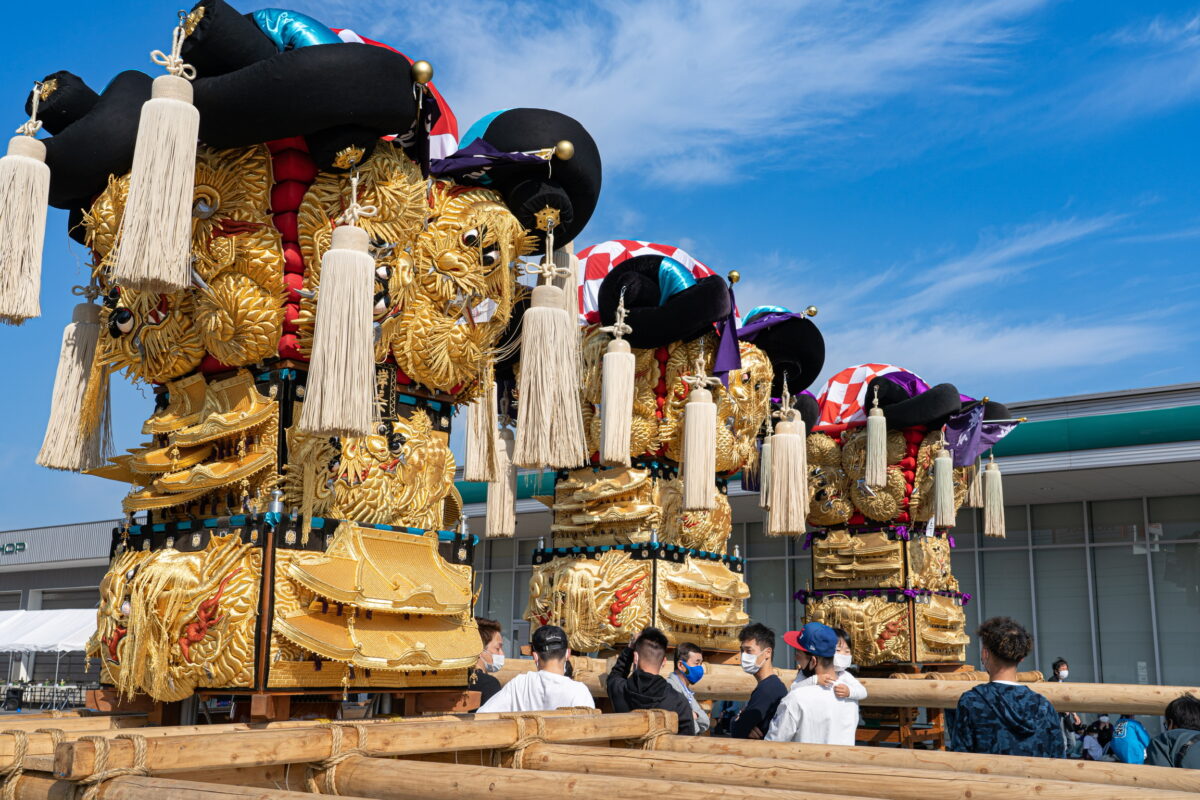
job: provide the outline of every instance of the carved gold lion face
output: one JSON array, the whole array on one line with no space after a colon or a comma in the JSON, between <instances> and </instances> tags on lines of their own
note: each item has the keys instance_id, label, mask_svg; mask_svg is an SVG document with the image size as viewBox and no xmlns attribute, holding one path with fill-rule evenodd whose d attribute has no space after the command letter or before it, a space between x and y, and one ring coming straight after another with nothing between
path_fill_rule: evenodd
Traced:
<instances>
[{"instance_id":1,"label":"carved gold lion face","mask_svg":"<svg viewBox=\"0 0 1200 800\"><path fill-rule=\"evenodd\" d=\"M183 375L197 368L206 352L199 331L194 323L195 307L190 291L170 294L146 293L114 286L109 291L100 314L101 334L97 357L114 370L125 370L134 379L151 382L163 382Z\"/></svg>"}]
</instances>

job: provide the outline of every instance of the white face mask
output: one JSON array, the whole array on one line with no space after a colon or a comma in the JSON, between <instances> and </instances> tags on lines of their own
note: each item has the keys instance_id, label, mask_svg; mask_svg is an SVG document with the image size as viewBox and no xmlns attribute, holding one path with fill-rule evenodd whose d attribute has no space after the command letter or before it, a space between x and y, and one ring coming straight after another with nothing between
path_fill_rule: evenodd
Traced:
<instances>
[{"instance_id":1,"label":"white face mask","mask_svg":"<svg viewBox=\"0 0 1200 800\"><path fill-rule=\"evenodd\" d=\"M1059 676L1060 680L1066 680L1069 674L1069 670L1065 669L1059 671Z\"/></svg>"},{"instance_id":2,"label":"white face mask","mask_svg":"<svg viewBox=\"0 0 1200 800\"><path fill-rule=\"evenodd\" d=\"M491 661L489 662L485 660L486 670L489 673L494 673L500 671L503 667L505 660L504 654L500 653L491 654Z\"/></svg>"},{"instance_id":3,"label":"white face mask","mask_svg":"<svg viewBox=\"0 0 1200 800\"><path fill-rule=\"evenodd\" d=\"M837 670L846 670L852 665L852 654L847 654L835 653L833 660L834 665Z\"/></svg>"},{"instance_id":4,"label":"white face mask","mask_svg":"<svg viewBox=\"0 0 1200 800\"><path fill-rule=\"evenodd\" d=\"M741 653L741 665L743 670L747 673L753 675L760 671L761 665L756 662L759 656L747 653Z\"/></svg>"}]
</instances>

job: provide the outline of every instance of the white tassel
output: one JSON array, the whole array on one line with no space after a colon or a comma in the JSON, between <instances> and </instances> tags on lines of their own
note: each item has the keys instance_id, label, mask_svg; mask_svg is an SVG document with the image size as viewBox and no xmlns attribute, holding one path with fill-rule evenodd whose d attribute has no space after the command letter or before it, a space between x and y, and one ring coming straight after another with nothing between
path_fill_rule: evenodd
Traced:
<instances>
[{"instance_id":1,"label":"white tassel","mask_svg":"<svg viewBox=\"0 0 1200 800\"><path fill-rule=\"evenodd\" d=\"M555 280L555 284L563 290L564 307L573 320L578 321L580 316L579 291L579 264L573 250L573 243L569 243L565 246L555 251L554 258L557 273L562 275Z\"/></svg>"},{"instance_id":2,"label":"white tassel","mask_svg":"<svg viewBox=\"0 0 1200 800\"><path fill-rule=\"evenodd\" d=\"M714 508L715 469L716 455L716 407L709 389L694 387L690 393L684 410L684 437L683 460L681 469L684 486L684 511L707 510Z\"/></svg>"},{"instance_id":3,"label":"white tassel","mask_svg":"<svg viewBox=\"0 0 1200 800\"><path fill-rule=\"evenodd\" d=\"M949 451L944 445L935 460L934 473L935 526L945 528L954 527L956 519L956 512L954 498L954 487L953 462Z\"/></svg>"},{"instance_id":4,"label":"white tassel","mask_svg":"<svg viewBox=\"0 0 1200 800\"><path fill-rule=\"evenodd\" d=\"M87 436L82 432L80 420L83 401L101 329L99 322L100 307L91 303L81 303L75 307L71 323L64 328L59 362L54 382L50 414L42 446L37 458L38 465L54 469L76 471L95 469L105 464L112 450L110 412L106 401L100 424ZM107 380L107 373L101 372L92 379Z\"/></svg>"},{"instance_id":5,"label":"white tassel","mask_svg":"<svg viewBox=\"0 0 1200 800\"><path fill-rule=\"evenodd\" d=\"M580 466L586 459L586 447L579 396L578 332L576 319L565 312L562 288L547 284L534 287L531 304L522 320L520 369L518 383L519 412L513 460L518 466L532 468L570 468Z\"/></svg>"},{"instance_id":6,"label":"white tassel","mask_svg":"<svg viewBox=\"0 0 1200 800\"><path fill-rule=\"evenodd\" d=\"M488 484L486 506L486 535L490 538L509 538L514 535L516 522L515 506L516 488L516 469L511 463L514 446L513 432L509 429L505 428L500 431L497 447L497 479Z\"/></svg>"},{"instance_id":7,"label":"white tassel","mask_svg":"<svg viewBox=\"0 0 1200 800\"><path fill-rule=\"evenodd\" d=\"M770 509L770 493L772 446L773 435L769 435L764 438L759 459L759 507L765 510Z\"/></svg>"},{"instance_id":8,"label":"white tassel","mask_svg":"<svg viewBox=\"0 0 1200 800\"><path fill-rule=\"evenodd\" d=\"M984 476L984 491L985 495L984 510L984 535L990 537L1005 538L1006 530L1002 478L999 466L992 457L988 463Z\"/></svg>"},{"instance_id":9,"label":"white tassel","mask_svg":"<svg viewBox=\"0 0 1200 800\"><path fill-rule=\"evenodd\" d=\"M341 225L333 229L331 247L322 258L312 350L302 413L298 425L300 430L322 436L365 436L374 432L374 344L372 311L375 264L369 252L369 237L364 229L351 225Z\"/></svg>"},{"instance_id":10,"label":"white tassel","mask_svg":"<svg viewBox=\"0 0 1200 800\"><path fill-rule=\"evenodd\" d=\"M0 159L0 321L15 325L40 315L40 278L49 191L50 171L45 163L46 151L44 143L30 134L13 137L9 143L7 155ZM33 120L21 128L37 130L41 124ZM35 104L38 93L35 89Z\"/></svg>"},{"instance_id":11,"label":"white tassel","mask_svg":"<svg viewBox=\"0 0 1200 800\"><path fill-rule=\"evenodd\" d=\"M468 422L467 428L466 456L463 476L465 480L475 482L489 482L499 479L498 463L496 397L496 390L493 382L488 380L480 396L471 401L467 407Z\"/></svg>"},{"instance_id":12,"label":"white tassel","mask_svg":"<svg viewBox=\"0 0 1200 800\"><path fill-rule=\"evenodd\" d=\"M981 461L977 458L973 467L965 505L971 508L984 508L983 475L983 467Z\"/></svg>"},{"instance_id":13,"label":"white tassel","mask_svg":"<svg viewBox=\"0 0 1200 800\"><path fill-rule=\"evenodd\" d=\"M771 444L771 459L767 534L772 535L799 535L805 533L808 510L808 486L807 445L803 421L783 420L776 425Z\"/></svg>"},{"instance_id":14,"label":"white tassel","mask_svg":"<svg viewBox=\"0 0 1200 800\"><path fill-rule=\"evenodd\" d=\"M110 277L112 282L144 291L167 293L185 290L191 283L191 237L199 114L192 102L193 92L191 82L176 73L155 78L151 98L142 106L126 205L122 219L115 260Z\"/></svg>"},{"instance_id":15,"label":"white tassel","mask_svg":"<svg viewBox=\"0 0 1200 800\"><path fill-rule=\"evenodd\" d=\"M629 466L635 371L635 358L628 343L622 339L614 339L608 343L602 362L601 433L600 459L603 464L617 466Z\"/></svg>"},{"instance_id":16,"label":"white tassel","mask_svg":"<svg viewBox=\"0 0 1200 800\"><path fill-rule=\"evenodd\" d=\"M865 481L870 488L881 488L887 486L887 425L883 410L878 405L878 397L876 396L874 407L869 412L866 425L867 429L867 442L865 472Z\"/></svg>"}]
</instances>

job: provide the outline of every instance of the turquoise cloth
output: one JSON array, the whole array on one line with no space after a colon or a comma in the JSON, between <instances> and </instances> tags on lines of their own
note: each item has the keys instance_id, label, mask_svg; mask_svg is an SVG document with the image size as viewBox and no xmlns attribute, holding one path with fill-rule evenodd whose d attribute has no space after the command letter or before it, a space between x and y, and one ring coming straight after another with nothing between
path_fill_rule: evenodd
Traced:
<instances>
[{"instance_id":1,"label":"turquoise cloth","mask_svg":"<svg viewBox=\"0 0 1200 800\"><path fill-rule=\"evenodd\" d=\"M690 271L677 261L668 257L664 257L659 265L658 278L660 289L659 306L663 305L672 296L696 284L696 280Z\"/></svg>"},{"instance_id":2,"label":"turquoise cloth","mask_svg":"<svg viewBox=\"0 0 1200 800\"><path fill-rule=\"evenodd\" d=\"M789 314L792 312L785 307L770 305L761 305L753 308L743 317L743 325L747 325L757 316L770 313L783 314Z\"/></svg>"},{"instance_id":3,"label":"turquoise cloth","mask_svg":"<svg viewBox=\"0 0 1200 800\"><path fill-rule=\"evenodd\" d=\"M460 148L465 147L475 140L483 137L491 123L495 118L509 109L500 109L486 115L473 123L459 139L460 144Z\"/></svg>"},{"instance_id":4,"label":"turquoise cloth","mask_svg":"<svg viewBox=\"0 0 1200 800\"><path fill-rule=\"evenodd\" d=\"M315 45L343 43L341 39L329 28L319 21L305 14L285 9L268 8L252 12L250 16L263 33L269 37L280 52Z\"/></svg>"}]
</instances>

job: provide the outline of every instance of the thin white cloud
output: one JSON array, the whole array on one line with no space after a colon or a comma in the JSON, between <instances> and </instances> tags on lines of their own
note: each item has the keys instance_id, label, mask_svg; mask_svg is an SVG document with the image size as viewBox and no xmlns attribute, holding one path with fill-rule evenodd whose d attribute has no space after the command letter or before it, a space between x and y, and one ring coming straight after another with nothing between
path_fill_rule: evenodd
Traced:
<instances>
[{"instance_id":1,"label":"thin white cloud","mask_svg":"<svg viewBox=\"0 0 1200 800\"><path fill-rule=\"evenodd\" d=\"M866 112L900 97L987 91L979 82L1001 63L1007 48L1021 37L1020 23L1046 0L992 0L970 3L936 0L886 6L866 1L758 2L746 3L618 0L595 5L504 3L496 0L398 5L384 0L327 0L300 4L330 24L349 25L394 44L411 55L429 58L438 70L439 86L465 124L497 108L534 105L558 109L579 119L597 139L608 169L637 171L671 184L724 182L743 174L765 148L783 145L786 160L815 157L799 134L810 134L816 142L836 131L855 138L854 122Z\"/></svg>"},{"instance_id":2,"label":"thin white cloud","mask_svg":"<svg viewBox=\"0 0 1200 800\"><path fill-rule=\"evenodd\" d=\"M1200 238L1200 225L1176 230L1147 234L1125 236L1117 238L1113 241L1123 244L1151 244Z\"/></svg>"}]
</instances>

